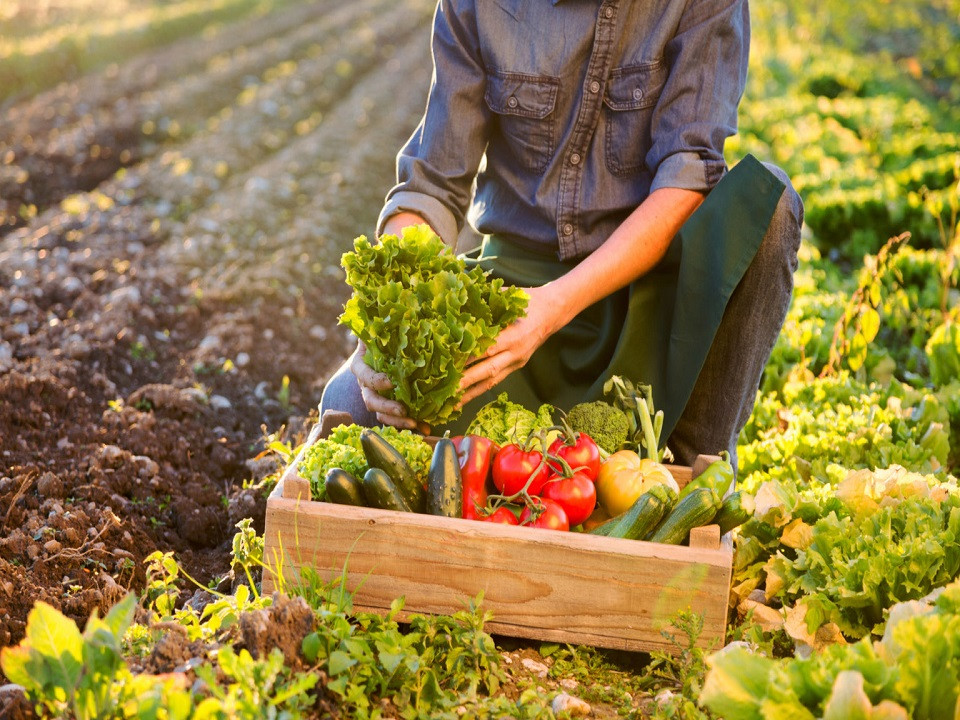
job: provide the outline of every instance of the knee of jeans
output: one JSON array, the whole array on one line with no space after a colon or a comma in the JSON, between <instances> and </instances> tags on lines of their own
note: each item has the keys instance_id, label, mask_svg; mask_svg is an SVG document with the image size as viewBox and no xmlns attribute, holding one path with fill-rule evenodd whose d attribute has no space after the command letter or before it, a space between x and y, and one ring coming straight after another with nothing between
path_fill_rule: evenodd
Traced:
<instances>
[{"instance_id":1,"label":"knee of jeans","mask_svg":"<svg viewBox=\"0 0 960 720\"><path fill-rule=\"evenodd\" d=\"M804 212L802 200L794 188L788 175L779 166L764 162L764 166L782 182L786 185L774 213L764 243L775 245L774 251L786 258L790 266L795 268L796 262L796 256L800 243Z\"/></svg>"}]
</instances>

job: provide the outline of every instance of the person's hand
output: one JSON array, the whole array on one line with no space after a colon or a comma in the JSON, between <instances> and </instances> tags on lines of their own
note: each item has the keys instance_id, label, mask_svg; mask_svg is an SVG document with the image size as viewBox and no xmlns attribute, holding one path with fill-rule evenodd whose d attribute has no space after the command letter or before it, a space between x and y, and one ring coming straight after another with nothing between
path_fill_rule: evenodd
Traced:
<instances>
[{"instance_id":1,"label":"person's hand","mask_svg":"<svg viewBox=\"0 0 960 720\"><path fill-rule=\"evenodd\" d=\"M565 310L562 304L558 302L553 288L549 285L524 289L530 297L525 315L503 330L498 336L495 343L480 357L473 360L464 373L460 386L464 393L460 402L461 406L500 383L507 375L524 366L532 355L547 339L567 322Z\"/></svg>"},{"instance_id":2,"label":"person's hand","mask_svg":"<svg viewBox=\"0 0 960 720\"><path fill-rule=\"evenodd\" d=\"M384 424L411 430L419 430L425 434L429 434L429 427L408 417L406 409L402 404L384 397L381 393L388 391L393 387L389 379L385 374L376 372L363 361L367 350L363 342L358 342L358 346L351 360L350 368L357 380L360 387L363 401L368 410L376 414L377 420Z\"/></svg>"}]
</instances>

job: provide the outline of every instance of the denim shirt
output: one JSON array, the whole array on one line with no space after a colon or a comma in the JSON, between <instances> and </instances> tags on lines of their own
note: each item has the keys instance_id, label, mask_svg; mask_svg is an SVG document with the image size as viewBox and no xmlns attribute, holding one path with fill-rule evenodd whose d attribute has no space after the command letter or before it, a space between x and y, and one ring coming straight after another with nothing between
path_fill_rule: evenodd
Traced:
<instances>
[{"instance_id":1,"label":"denim shirt","mask_svg":"<svg viewBox=\"0 0 960 720\"><path fill-rule=\"evenodd\" d=\"M432 42L434 73L423 118L397 159L398 184L389 191L378 225L402 209L419 213L452 246L464 224L476 181L470 220L482 234L495 234L524 247L572 261L593 252L654 189L669 187L708 192L724 174L723 143L736 129L737 108L745 85L749 46L749 14L745 0L440 0L435 14Z\"/></svg>"}]
</instances>

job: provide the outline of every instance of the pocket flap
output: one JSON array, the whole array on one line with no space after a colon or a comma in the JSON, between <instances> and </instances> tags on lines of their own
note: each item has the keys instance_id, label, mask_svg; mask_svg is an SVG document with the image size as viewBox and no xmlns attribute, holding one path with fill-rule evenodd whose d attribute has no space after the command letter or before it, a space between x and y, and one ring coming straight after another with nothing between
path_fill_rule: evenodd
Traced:
<instances>
[{"instance_id":1,"label":"pocket flap","mask_svg":"<svg viewBox=\"0 0 960 720\"><path fill-rule=\"evenodd\" d=\"M666 81L667 69L663 61L656 62L614 69L609 76L604 101L607 106L613 110L619 111L641 109L655 104Z\"/></svg>"},{"instance_id":2,"label":"pocket flap","mask_svg":"<svg viewBox=\"0 0 960 720\"><path fill-rule=\"evenodd\" d=\"M496 73L488 75L485 95L485 99L491 110L499 114L509 114L534 118L543 118L554 111L559 84L559 79L543 76L535 76L516 73Z\"/></svg>"}]
</instances>

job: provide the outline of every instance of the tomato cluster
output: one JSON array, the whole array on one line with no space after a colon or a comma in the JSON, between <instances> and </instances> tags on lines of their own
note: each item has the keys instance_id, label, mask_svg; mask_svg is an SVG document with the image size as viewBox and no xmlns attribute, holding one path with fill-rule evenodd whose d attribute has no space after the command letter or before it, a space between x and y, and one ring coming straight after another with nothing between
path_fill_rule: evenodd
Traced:
<instances>
[{"instance_id":1,"label":"tomato cluster","mask_svg":"<svg viewBox=\"0 0 960 720\"><path fill-rule=\"evenodd\" d=\"M523 507L519 519L502 505L481 520L561 530L582 524L593 512L597 502L596 482L600 469L600 451L595 442L586 434L578 433L571 437L562 435L551 443L545 454L539 450L515 444L504 445L494 457L492 465L492 478L502 500L521 503Z\"/></svg>"}]
</instances>

